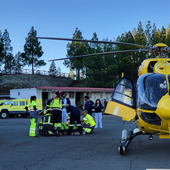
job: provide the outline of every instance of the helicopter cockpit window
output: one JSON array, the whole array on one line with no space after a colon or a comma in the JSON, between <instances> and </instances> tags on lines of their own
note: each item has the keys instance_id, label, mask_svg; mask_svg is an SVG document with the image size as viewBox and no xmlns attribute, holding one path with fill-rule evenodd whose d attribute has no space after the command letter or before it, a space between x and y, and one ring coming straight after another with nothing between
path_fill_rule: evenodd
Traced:
<instances>
[{"instance_id":1,"label":"helicopter cockpit window","mask_svg":"<svg viewBox=\"0 0 170 170\"><path fill-rule=\"evenodd\" d=\"M127 79L122 79L121 83L120 81L116 88L112 96L112 100L116 100L126 104L126 105L133 106L134 106L134 103L132 93L133 86L131 82Z\"/></svg>"},{"instance_id":2,"label":"helicopter cockpit window","mask_svg":"<svg viewBox=\"0 0 170 170\"><path fill-rule=\"evenodd\" d=\"M147 72L149 73L153 73L153 71L154 65L158 62L156 61L151 61L148 65Z\"/></svg>"},{"instance_id":3,"label":"helicopter cockpit window","mask_svg":"<svg viewBox=\"0 0 170 170\"><path fill-rule=\"evenodd\" d=\"M169 85L170 86L170 75L168 75L168 79ZM169 88L170 88L170 87L169 87Z\"/></svg>"},{"instance_id":4,"label":"helicopter cockpit window","mask_svg":"<svg viewBox=\"0 0 170 170\"><path fill-rule=\"evenodd\" d=\"M154 75L152 75L145 78L144 83L144 87L146 96L149 102L154 106L156 106L159 101L162 97L162 96L166 94L167 90L167 84L166 79L164 75L156 74Z\"/></svg>"}]
</instances>

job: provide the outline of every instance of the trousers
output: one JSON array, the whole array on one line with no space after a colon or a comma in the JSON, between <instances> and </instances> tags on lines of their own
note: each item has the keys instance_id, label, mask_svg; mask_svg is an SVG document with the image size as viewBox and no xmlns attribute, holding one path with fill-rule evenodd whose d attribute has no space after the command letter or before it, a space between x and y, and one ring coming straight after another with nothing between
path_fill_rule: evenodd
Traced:
<instances>
[{"instance_id":1,"label":"trousers","mask_svg":"<svg viewBox=\"0 0 170 170\"><path fill-rule=\"evenodd\" d=\"M97 128L99 123L100 128L102 128L102 113L101 112L99 113L95 113L95 124L96 122L95 128Z\"/></svg>"},{"instance_id":2,"label":"trousers","mask_svg":"<svg viewBox=\"0 0 170 170\"><path fill-rule=\"evenodd\" d=\"M56 128L57 127L61 127L61 117L62 111L60 110L52 110L52 114L51 119L52 117L52 123L54 123L54 127Z\"/></svg>"},{"instance_id":3,"label":"trousers","mask_svg":"<svg viewBox=\"0 0 170 170\"><path fill-rule=\"evenodd\" d=\"M82 129L80 119L80 114L76 114L72 113L70 116L70 120L69 129L67 133L67 135L70 135L72 131L75 121L77 122L77 125L79 133L82 134Z\"/></svg>"},{"instance_id":4,"label":"trousers","mask_svg":"<svg viewBox=\"0 0 170 170\"><path fill-rule=\"evenodd\" d=\"M89 125L84 125L83 128L83 130L87 133L91 134L94 128L94 126L92 127Z\"/></svg>"},{"instance_id":5,"label":"trousers","mask_svg":"<svg viewBox=\"0 0 170 170\"><path fill-rule=\"evenodd\" d=\"M67 122L67 115L68 115L65 108L64 110L63 108L62 113L62 118L61 123Z\"/></svg>"},{"instance_id":6,"label":"trousers","mask_svg":"<svg viewBox=\"0 0 170 170\"><path fill-rule=\"evenodd\" d=\"M36 136L36 125L38 120L38 116L36 111L32 112L30 112L30 123L29 136L32 137Z\"/></svg>"},{"instance_id":7,"label":"trousers","mask_svg":"<svg viewBox=\"0 0 170 170\"><path fill-rule=\"evenodd\" d=\"M54 132L53 125L48 124L44 124L46 125L43 125L42 134L44 136L50 136L56 134Z\"/></svg>"}]
</instances>

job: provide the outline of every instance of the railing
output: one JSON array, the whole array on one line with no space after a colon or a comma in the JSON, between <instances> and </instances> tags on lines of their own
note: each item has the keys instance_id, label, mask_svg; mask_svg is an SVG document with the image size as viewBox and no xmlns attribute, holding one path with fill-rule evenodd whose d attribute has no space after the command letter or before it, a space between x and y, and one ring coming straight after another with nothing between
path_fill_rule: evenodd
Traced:
<instances>
[{"instance_id":1,"label":"railing","mask_svg":"<svg viewBox=\"0 0 170 170\"><path fill-rule=\"evenodd\" d=\"M54 74L53 75L48 72L50 71L42 70L36 70L35 68L34 73L34 74L39 75L53 76L58 77L69 77L69 74L68 73L58 72ZM5 72L5 70L0 70L0 74L9 74L7 75L12 74L28 74L28 75L32 74L32 69L22 69L21 71L17 71L13 70L9 71L9 70Z\"/></svg>"}]
</instances>

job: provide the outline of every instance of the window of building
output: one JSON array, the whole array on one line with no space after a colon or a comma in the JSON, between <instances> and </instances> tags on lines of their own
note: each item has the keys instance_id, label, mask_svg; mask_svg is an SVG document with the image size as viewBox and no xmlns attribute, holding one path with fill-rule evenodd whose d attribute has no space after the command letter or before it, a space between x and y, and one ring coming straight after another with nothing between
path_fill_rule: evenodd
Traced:
<instances>
[{"instance_id":1,"label":"window of building","mask_svg":"<svg viewBox=\"0 0 170 170\"><path fill-rule=\"evenodd\" d=\"M74 98L74 92L68 92L69 96L69 98Z\"/></svg>"}]
</instances>

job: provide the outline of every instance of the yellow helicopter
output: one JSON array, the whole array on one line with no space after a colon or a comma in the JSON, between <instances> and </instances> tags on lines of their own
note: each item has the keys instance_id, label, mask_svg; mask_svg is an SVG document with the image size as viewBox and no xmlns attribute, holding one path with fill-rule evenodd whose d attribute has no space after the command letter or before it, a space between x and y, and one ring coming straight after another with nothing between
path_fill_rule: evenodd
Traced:
<instances>
[{"instance_id":1,"label":"yellow helicopter","mask_svg":"<svg viewBox=\"0 0 170 170\"><path fill-rule=\"evenodd\" d=\"M138 70L138 79L135 87L134 84L129 78L126 78L122 73L122 77L118 83L111 97L111 99L108 103L105 112L109 114L122 117L123 121L128 121L132 120L137 126L129 135L126 129L122 131L121 143L118 149L121 154L125 154L127 150L128 146L134 137L141 135L149 135L149 139L152 140L153 139L152 135L158 135L160 139L170 139L170 82L170 59L165 57L165 52L170 52L170 48L166 45L162 43L159 43L151 47L135 44L126 43L118 42L111 42L88 40L83 40L63 38L37 37L40 39L64 40L69 41L81 41L97 43L105 43L123 45L135 47L139 47L139 50L129 50L108 52L77 56L74 56L70 58L66 58L54 59L54 61L59 60L77 58L82 57L86 57L98 55L121 53L144 51L153 52L158 52L158 58L147 59L142 62Z\"/></svg>"}]
</instances>

